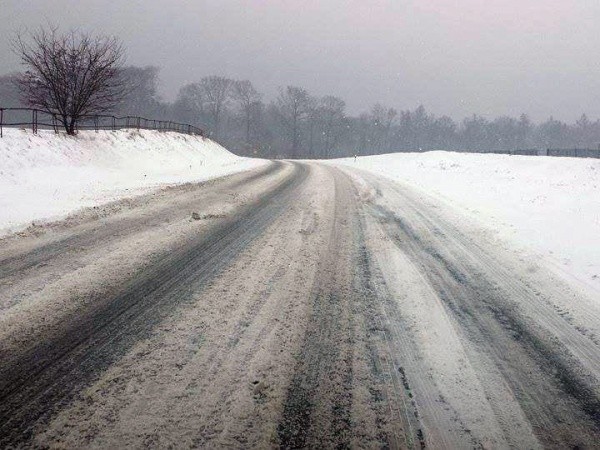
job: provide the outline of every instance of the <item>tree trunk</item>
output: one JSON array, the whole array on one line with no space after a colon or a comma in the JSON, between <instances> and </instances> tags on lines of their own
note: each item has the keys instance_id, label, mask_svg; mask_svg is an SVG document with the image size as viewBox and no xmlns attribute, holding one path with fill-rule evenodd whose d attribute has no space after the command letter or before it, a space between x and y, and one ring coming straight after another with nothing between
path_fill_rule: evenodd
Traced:
<instances>
[{"instance_id":1,"label":"tree trunk","mask_svg":"<svg viewBox=\"0 0 600 450\"><path fill-rule=\"evenodd\" d=\"M297 118L294 115L293 122L293 131L292 152L292 156L291 154L292 159L295 159L297 154L298 142Z\"/></svg>"},{"instance_id":2,"label":"tree trunk","mask_svg":"<svg viewBox=\"0 0 600 450\"><path fill-rule=\"evenodd\" d=\"M249 108L248 108L246 116L246 144L249 144L250 142L250 112Z\"/></svg>"},{"instance_id":3,"label":"tree trunk","mask_svg":"<svg viewBox=\"0 0 600 450\"><path fill-rule=\"evenodd\" d=\"M64 116L61 116L61 122L64 128L66 133L69 134L69 123L68 118L66 115L62 115Z\"/></svg>"},{"instance_id":4,"label":"tree trunk","mask_svg":"<svg viewBox=\"0 0 600 450\"><path fill-rule=\"evenodd\" d=\"M76 125L77 121L75 117L72 117L67 131L68 134L74 136L76 133Z\"/></svg>"}]
</instances>

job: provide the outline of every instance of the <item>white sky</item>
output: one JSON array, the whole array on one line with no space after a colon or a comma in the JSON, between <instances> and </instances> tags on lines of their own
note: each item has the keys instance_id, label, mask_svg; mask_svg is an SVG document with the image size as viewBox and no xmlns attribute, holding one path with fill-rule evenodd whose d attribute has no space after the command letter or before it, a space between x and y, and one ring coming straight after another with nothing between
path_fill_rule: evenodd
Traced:
<instances>
[{"instance_id":1,"label":"white sky","mask_svg":"<svg viewBox=\"0 0 600 450\"><path fill-rule=\"evenodd\" d=\"M600 57L600 0L256 0L252 1L216 0L0 0L0 73L18 69L16 58L10 54L8 40L16 29L50 23L119 36L125 42L131 64L161 66L165 97L172 98L180 85L212 73L249 79L270 98L280 86L290 84L301 85L316 95L335 94L346 100L352 113L367 109L376 101L401 109L413 108L422 103L429 111L459 119L476 112L487 116L529 114L537 121L551 116L571 122L584 111L594 118L600 117Z\"/></svg>"}]
</instances>

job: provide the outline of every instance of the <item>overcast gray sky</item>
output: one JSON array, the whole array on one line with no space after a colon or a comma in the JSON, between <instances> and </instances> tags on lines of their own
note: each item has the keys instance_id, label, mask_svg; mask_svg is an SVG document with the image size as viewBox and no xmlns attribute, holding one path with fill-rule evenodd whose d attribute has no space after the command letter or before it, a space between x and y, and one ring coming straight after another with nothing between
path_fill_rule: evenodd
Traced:
<instances>
[{"instance_id":1,"label":"overcast gray sky","mask_svg":"<svg viewBox=\"0 0 600 450\"><path fill-rule=\"evenodd\" d=\"M0 73L18 69L16 58L9 51L9 37L16 29L50 23L66 28L76 27L104 34L117 35L125 42L131 64L160 66L164 95L172 99L180 85L210 74L249 79L270 98L286 83L303 86L316 95L334 94L344 98L352 112L368 109L376 101L401 109L413 108L422 103L429 111L459 119L476 112L485 116L529 114L537 121L551 116L571 122L584 111L594 118L600 117L600 0L256 0L252 1L210 0L0 0Z\"/></svg>"}]
</instances>

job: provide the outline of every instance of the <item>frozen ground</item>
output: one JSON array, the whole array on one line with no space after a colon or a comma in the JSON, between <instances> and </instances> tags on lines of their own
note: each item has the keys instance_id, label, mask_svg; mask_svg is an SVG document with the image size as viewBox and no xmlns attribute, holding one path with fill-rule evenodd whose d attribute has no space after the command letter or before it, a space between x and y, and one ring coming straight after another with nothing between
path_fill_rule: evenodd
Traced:
<instances>
[{"instance_id":1,"label":"frozen ground","mask_svg":"<svg viewBox=\"0 0 600 450\"><path fill-rule=\"evenodd\" d=\"M509 240L542 256L549 265L569 276L573 276L597 292L600 286L600 160L587 159L517 156L486 154L471 154L436 151L423 153L401 153L363 157L338 160L343 164L370 171L417 188L464 210L495 231L502 240Z\"/></svg>"},{"instance_id":2,"label":"frozen ground","mask_svg":"<svg viewBox=\"0 0 600 450\"><path fill-rule=\"evenodd\" d=\"M150 131L82 132L75 138L42 130L37 136L28 131L12 129L4 129L4 138L0 139L0 235L21 229L35 221L59 218L80 208L92 206L146 192L164 185L194 181L202 181L259 166L263 161L237 157L214 142L207 139L173 133L162 133Z\"/></svg>"}]
</instances>

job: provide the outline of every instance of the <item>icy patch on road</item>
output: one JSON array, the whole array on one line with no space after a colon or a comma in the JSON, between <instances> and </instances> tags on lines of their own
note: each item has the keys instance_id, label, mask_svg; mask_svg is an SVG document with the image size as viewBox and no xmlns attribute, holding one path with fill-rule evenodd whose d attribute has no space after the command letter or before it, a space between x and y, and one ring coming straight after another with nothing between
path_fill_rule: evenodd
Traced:
<instances>
[{"instance_id":1,"label":"icy patch on road","mask_svg":"<svg viewBox=\"0 0 600 450\"><path fill-rule=\"evenodd\" d=\"M590 286L597 292L600 288L600 160L589 159L518 156L487 154L471 154L437 151L422 153L401 153L373 156L336 160L342 164L366 170L413 186L463 209L497 232L499 236L545 256L547 262Z\"/></svg>"},{"instance_id":2,"label":"icy patch on road","mask_svg":"<svg viewBox=\"0 0 600 450\"><path fill-rule=\"evenodd\" d=\"M82 132L76 137L57 135L50 131L41 131L36 135L24 130L4 129L4 137L0 141L0 235L20 230L34 221L60 218L81 208L93 206L146 192L170 184L203 181L256 167L266 162L260 160L238 157L213 141L199 137L179 134L150 131Z\"/></svg>"}]
</instances>

